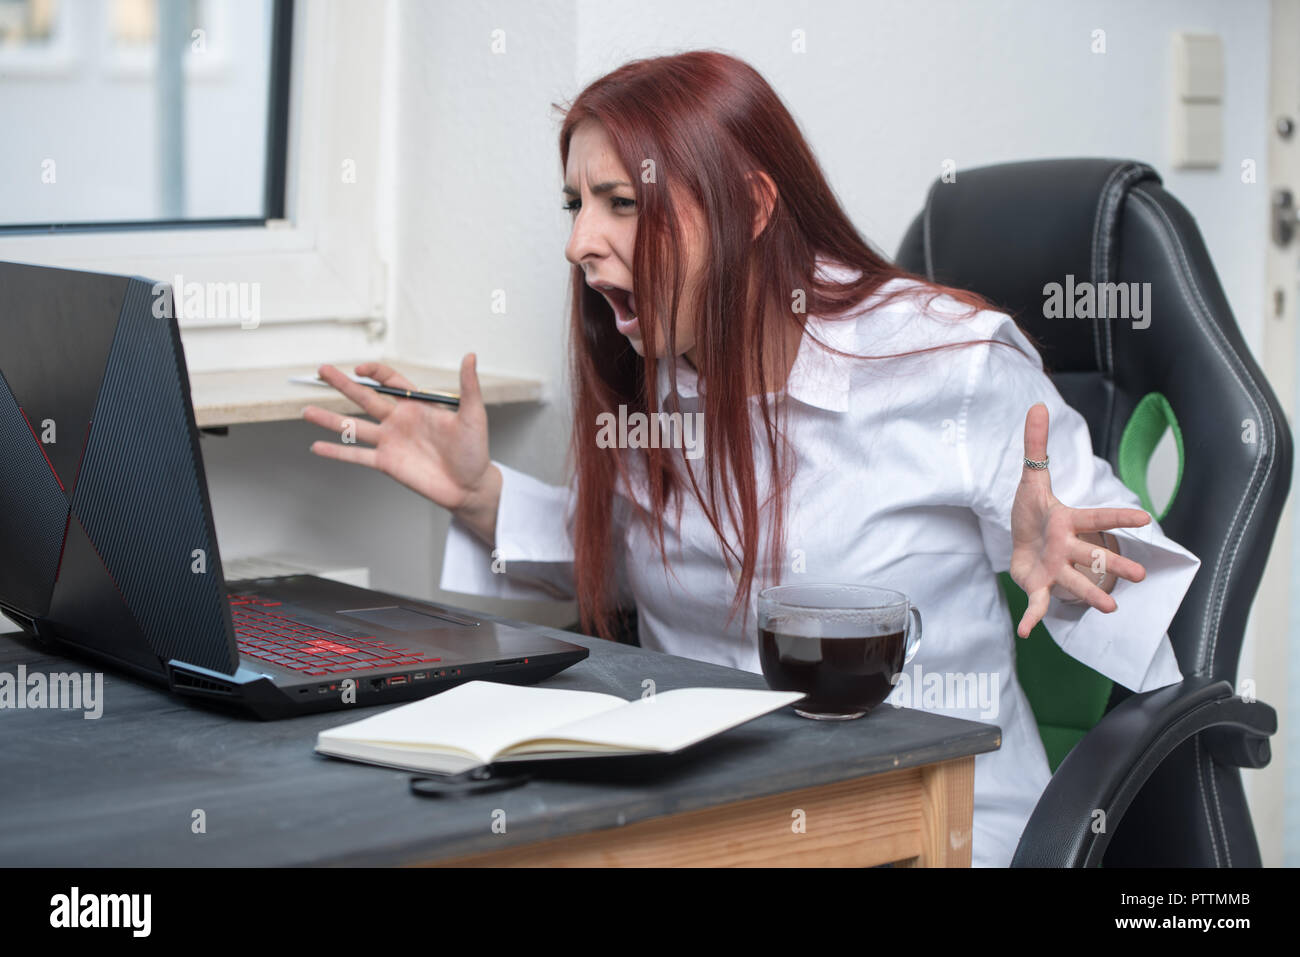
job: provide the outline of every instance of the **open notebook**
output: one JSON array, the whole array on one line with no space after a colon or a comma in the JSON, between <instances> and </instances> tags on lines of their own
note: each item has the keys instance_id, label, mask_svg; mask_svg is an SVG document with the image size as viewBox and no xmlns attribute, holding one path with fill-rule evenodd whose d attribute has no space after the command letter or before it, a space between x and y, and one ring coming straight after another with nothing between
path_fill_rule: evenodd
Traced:
<instances>
[{"instance_id":1,"label":"open notebook","mask_svg":"<svg viewBox=\"0 0 1300 957\"><path fill-rule=\"evenodd\" d=\"M615 695L474 680L422 700L318 733L317 753L413 771L454 774L495 762L608 755L672 753L805 697L802 693L728 688L696 688L672 690L629 702Z\"/></svg>"}]
</instances>

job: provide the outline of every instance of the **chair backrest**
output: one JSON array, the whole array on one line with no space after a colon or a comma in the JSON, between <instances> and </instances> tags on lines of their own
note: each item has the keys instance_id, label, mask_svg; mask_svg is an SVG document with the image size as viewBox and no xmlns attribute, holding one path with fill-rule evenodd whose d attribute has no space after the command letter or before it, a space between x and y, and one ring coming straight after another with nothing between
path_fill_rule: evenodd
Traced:
<instances>
[{"instance_id":1,"label":"chair backrest","mask_svg":"<svg viewBox=\"0 0 1300 957\"><path fill-rule=\"evenodd\" d=\"M1163 531L1202 559L1201 567L1168 631L1182 672L1235 681L1244 628L1290 482L1293 442L1278 400L1245 345L1192 215L1164 189L1155 170L1140 162L1117 159L1062 159L1011 163L959 171L953 183L937 180L899 248L898 265L931 280L976 291L1010 314L1043 346L1044 364L1063 397L1086 418L1097 454L1118 468L1125 457L1130 474L1150 439L1154 420L1168 408L1179 422L1183 464L1176 496L1160 520ZM1088 281L1104 303L1111 289L1138 284L1148 311L1145 318L1091 317L1049 318L1044 307L1046 285L1077 286ZM1130 426L1136 411L1146 424Z\"/></svg>"},{"instance_id":2,"label":"chair backrest","mask_svg":"<svg viewBox=\"0 0 1300 957\"><path fill-rule=\"evenodd\" d=\"M1202 559L1202 564L1168 630L1182 673L1227 680L1235 687L1244 629L1290 483L1293 448L1285 415L1240 334L1194 220L1145 163L1116 159L1064 159L1014 163L959 171L954 182L936 181L900 247L898 265L931 280L976 291L1012 315L1042 346L1045 366L1062 395L1088 421L1095 452L1144 500L1146 459L1170 420L1176 421L1181 464L1176 496L1157 517L1164 532ZM1259 865L1259 852L1238 768L1219 764L1198 733L1168 755L1136 795L1108 844L1106 865L1214 866ZM1019 642L1017 668L1054 768L1089 727L1129 692L1072 661L1041 634L1035 643ZM1063 288L1091 283L1094 310L1075 309L1075 318L1052 318L1045 305L1049 283ZM1120 290L1141 290L1144 314L1118 312ZM1019 589L1004 576L1010 603Z\"/></svg>"}]
</instances>

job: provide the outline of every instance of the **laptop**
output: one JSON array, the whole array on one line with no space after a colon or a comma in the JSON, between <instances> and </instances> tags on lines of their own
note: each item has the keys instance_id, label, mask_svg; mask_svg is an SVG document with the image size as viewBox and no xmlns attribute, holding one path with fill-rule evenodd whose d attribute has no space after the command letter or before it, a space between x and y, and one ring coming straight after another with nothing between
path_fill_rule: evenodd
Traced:
<instances>
[{"instance_id":1,"label":"laptop","mask_svg":"<svg viewBox=\"0 0 1300 957\"><path fill-rule=\"evenodd\" d=\"M267 718L412 700L476 678L529 685L588 657L582 646L433 604L304 574L226 582L218 550L184 354L167 284L138 278L0 262L0 610L34 637L164 685L178 695L220 703Z\"/></svg>"}]
</instances>

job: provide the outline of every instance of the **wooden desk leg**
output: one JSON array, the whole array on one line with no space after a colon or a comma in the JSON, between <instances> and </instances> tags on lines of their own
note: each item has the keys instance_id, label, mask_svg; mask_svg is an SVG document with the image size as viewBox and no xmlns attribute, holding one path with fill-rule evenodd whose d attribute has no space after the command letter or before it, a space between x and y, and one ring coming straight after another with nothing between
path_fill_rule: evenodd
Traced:
<instances>
[{"instance_id":1,"label":"wooden desk leg","mask_svg":"<svg viewBox=\"0 0 1300 957\"><path fill-rule=\"evenodd\" d=\"M932 867L970 867L973 818L974 755L926 766L922 770L922 786L923 790L921 852L918 857L895 866Z\"/></svg>"}]
</instances>

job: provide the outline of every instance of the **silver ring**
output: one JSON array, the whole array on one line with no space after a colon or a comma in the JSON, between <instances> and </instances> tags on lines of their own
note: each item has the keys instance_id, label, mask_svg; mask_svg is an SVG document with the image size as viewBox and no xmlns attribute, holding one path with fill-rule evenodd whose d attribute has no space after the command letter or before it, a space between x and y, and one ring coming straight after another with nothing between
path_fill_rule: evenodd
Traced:
<instances>
[{"instance_id":1,"label":"silver ring","mask_svg":"<svg viewBox=\"0 0 1300 957\"><path fill-rule=\"evenodd\" d=\"M1026 456L1023 460L1025 467L1037 470L1043 470L1048 468L1049 458L1051 457L1045 457L1045 459L1041 461L1030 460Z\"/></svg>"}]
</instances>

